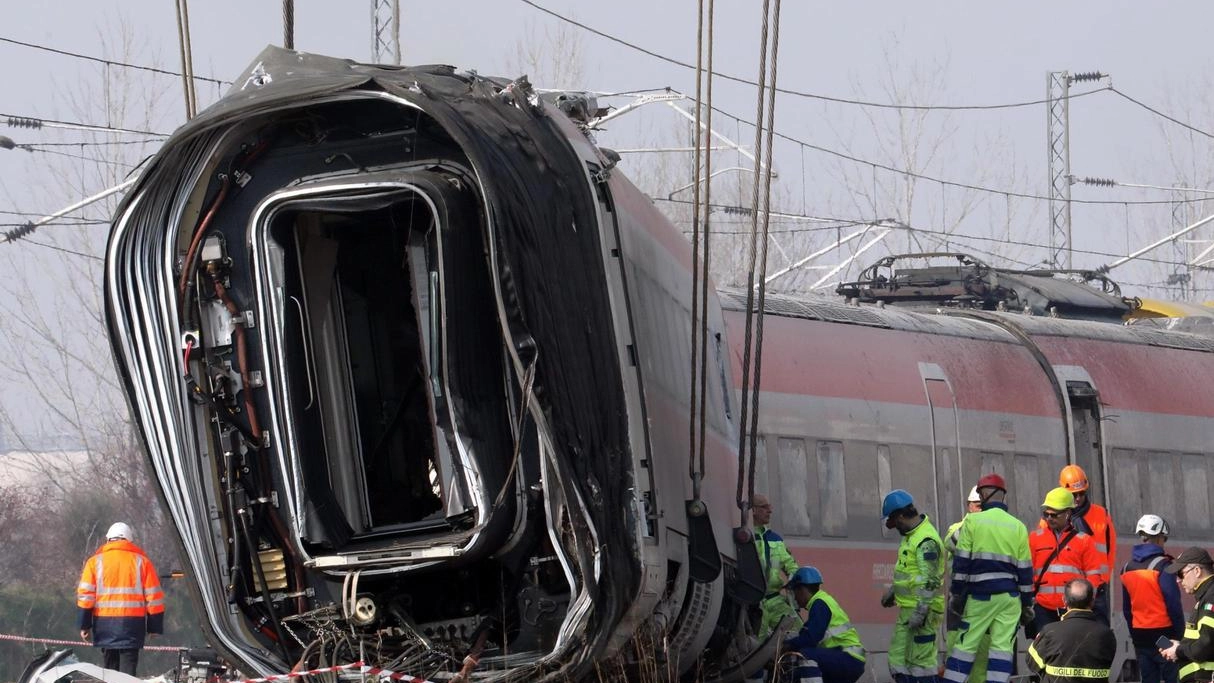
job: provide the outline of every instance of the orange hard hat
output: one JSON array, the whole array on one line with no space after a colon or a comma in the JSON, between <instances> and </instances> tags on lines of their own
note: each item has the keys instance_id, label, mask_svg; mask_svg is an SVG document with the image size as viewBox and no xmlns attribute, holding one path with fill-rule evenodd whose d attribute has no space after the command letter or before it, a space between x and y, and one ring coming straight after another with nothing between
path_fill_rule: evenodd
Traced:
<instances>
[{"instance_id":1,"label":"orange hard hat","mask_svg":"<svg viewBox=\"0 0 1214 683\"><path fill-rule=\"evenodd\" d=\"M1089 486L1086 474L1080 466L1076 465L1068 465L1061 470L1059 478L1059 486L1066 488L1070 492L1074 493L1086 491Z\"/></svg>"}]
</instances>

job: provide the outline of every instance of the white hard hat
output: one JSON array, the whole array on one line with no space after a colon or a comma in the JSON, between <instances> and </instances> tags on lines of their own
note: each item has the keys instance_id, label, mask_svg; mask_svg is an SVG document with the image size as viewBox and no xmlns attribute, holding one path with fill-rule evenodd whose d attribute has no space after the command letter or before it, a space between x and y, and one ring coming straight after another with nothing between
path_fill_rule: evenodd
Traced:
<instances>
[{"instance_id":1,"label":"white hard hat","mask_svg":"<svg viewBox=\"0 0 1214 683\"><path fill-rule=\"evenodd\" d=\"M110 526L106 533L106 540L112 540L121 539L131 541L133 536L132 530L126 523L120 522L116 522Z\"/></svg>"},{"instance_id":2,"label":"white hard hat","mask_svg":"<svg viewBox=\"0 0 1214 683\"><path fill-rule=\"evenodd\" d=\"M1138 521L1135 529L1136 533L1149 536L1166 535L1170 535L1170 530L1165 520L1160 516L1153 514L1144 514Z\"/></svg>"},{"instance_id":3,"label":"white hard hat","mask_svg":"<svg viewBox=\"0 0 1214 683\"><path fill-rule=\"evenodd\" d=\"M982 502L981 497L978 492L977 487L973 487L969 493L967 498L967 502L974 503L978 503Z\"/></svg>"}]
</instances>

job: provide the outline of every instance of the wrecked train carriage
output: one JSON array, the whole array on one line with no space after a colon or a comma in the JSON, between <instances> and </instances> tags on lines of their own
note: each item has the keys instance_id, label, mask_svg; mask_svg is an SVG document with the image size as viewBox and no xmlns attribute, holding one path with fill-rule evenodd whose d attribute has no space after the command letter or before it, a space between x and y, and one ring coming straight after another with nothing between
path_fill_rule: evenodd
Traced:
<instances>
[{"instance_id":1,"label":"wrecked train carriage","mask_svg":"<svg viewBox=\"0 0 1214 683\"><path fill-rule=\"evenodd\" d=\"M274 673L321 654L450 673L468 653L480 656L482 672L577 678L641 634L670 644L666 655L677 669L689 668L711 639L722 660L745 656L731 639L740 630L739 609L726 609L721 571L690 577L691 554L732 562L733 486L711 489L705 499L713 525L688 542L687 395L682 338L689 334L690 250L678 234L568 119L520 82L507 84L442 67L384 68L269 48L223 99L176 132L147 168L116 214L106 265L106 304L115 354L162 493L190 564L212 639L251 671ZM711 382L709 465L724 473L736 470L730 384L720 340L721 312L710 310L718 381Z\"/></svg>"}]
</instances>

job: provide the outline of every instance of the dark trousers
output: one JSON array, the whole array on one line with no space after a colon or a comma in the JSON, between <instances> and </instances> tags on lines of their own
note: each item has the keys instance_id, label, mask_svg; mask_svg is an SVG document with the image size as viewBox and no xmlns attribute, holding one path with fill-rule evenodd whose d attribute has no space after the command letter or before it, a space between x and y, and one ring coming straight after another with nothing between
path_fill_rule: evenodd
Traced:
<instances>
[{"instance_id":1,"label":"dark trousers","mask_svg":"<svg viewBox=\"0 0 1214 683\"><path fill-rule=\"evenodd\" d=\"M139 655L139 649L115 649L103 648L103 664L104 668L132 675L136 675L137 666Z\"/></svg>"},{"instance_id":2,"label":"dark trousers","mask_svg":"<svg viewBox=\"0 0 1214 683\"><path fill-rule=\"evenodd\" d=\"M810 662L799 667L793 680L816 680L822 683L855 683L864 673L865 663L837 648L809 648L798 652Z\"/></svg>"},{"instance_id":3,"label":"dark trousers","mask_svg":"<svg viewBox=\"0 0 1214 683\"><path fill-rule=\"evenodd\" d=\"M1140 678L1142 683L1178 683L1178 666L1176 662L1167 661L1159 654L1158 649L1153 647L1136 647L1137 660L1140 671Z\"/></svg>"},{"instance_id":4,"label":"dark trousers","mask_svg":"<svg viewBox=\"0 0 1214 683\"><path fill-rule=\"evenodd\" d=\"M1025 625L1024 629L1027 640L1033 640L1043 627L1048 624L1057 622L1062 619L1056 610L1044 608L1038 603L1034 602L1033 607L1033 613L1034 617L1032 621Z\"/></svg>"}]
</instances>

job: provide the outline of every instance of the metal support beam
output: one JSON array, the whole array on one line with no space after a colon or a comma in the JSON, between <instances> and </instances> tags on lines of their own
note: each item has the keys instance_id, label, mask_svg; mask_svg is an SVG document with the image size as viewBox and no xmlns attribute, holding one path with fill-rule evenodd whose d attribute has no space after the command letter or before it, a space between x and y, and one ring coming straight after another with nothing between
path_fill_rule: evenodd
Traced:
<instances>
[{"instance_id":1,"label":"metal support beam","mask_svg":"<svg viewBox=\"0 0 1214 683\"><path fill-rule=\"evenodd\" d=\"M1133 260L1157 248L1182 237L1214 221L1214 213L1184 228L1154 242L1133 253L1114 261L1103 268L1103 272L1107 272ZM1214 249L1213 245L1194 258L1194 265Z\"/></svg>"},{"instance_id":2,"label":"metal support beam","mask_svg":"<svg viewBox=\"0 0 1214 683\"><path fill-rule=\"evenodd\" d=\"M1047 73L1047 147L1048 163L1050 231L1049 236L1049 262L1052 267L1058 269L1072 269L1071 215L1071 190L1072 178L1070 168L1069 137L1069 90L1071 78L1067 71Z\"/></svg>"},{"instance_id":3,"label":"metal support beam","mask_svg":"<svg viewBox=\"0 0 1214 683\"><path fill-rule=\"evenodd\" d=\"M817 289L830 284L830 279L840 272L868 250L882 241L889 234L893 232L894 228L884 228L867 243L861 246L857 251L824 275L809 288L812 289Z\"/></svg>"},{"instance_id":4,"label":"metal support beam","mask_svg":"<svg viewBox=\"0 0 1214 683\"><path fill-rule=\"evenodd\" d=\"M836 249L847 243L864 235L873 226L869 225L862 229L841 238L826 247L814 252L783 268L768 276L764 283L769 285L775 280L784 275L803 266L811 261ZM756 291L758 287L756 283L755 287Z\"/></svg>"},{"instance_id":5,"label":"metal support beam","mask_svg":"<svg viewBox=\"0 0 1214 683\"><path fill-rule=\"evenodd\" d=\"M32 222L23 227L29 229L25 234L40 226L47 224L112 195L125 191L137 182L138 177L133 177L116 186L107 189ZM19 241L7 237L2 243Z\"/></svg>"},{"instance_id":6,"label":"metal support beam","mask_svg":"<svg viewBox=\"0 0 1214 683\"><path fill-rule=\"evenodd\" d=\"M371 0L372 28L373 28L371 57L373 63L401 65L400 35L400 13L399 0Z\"/></svg>"}]
</instances>

